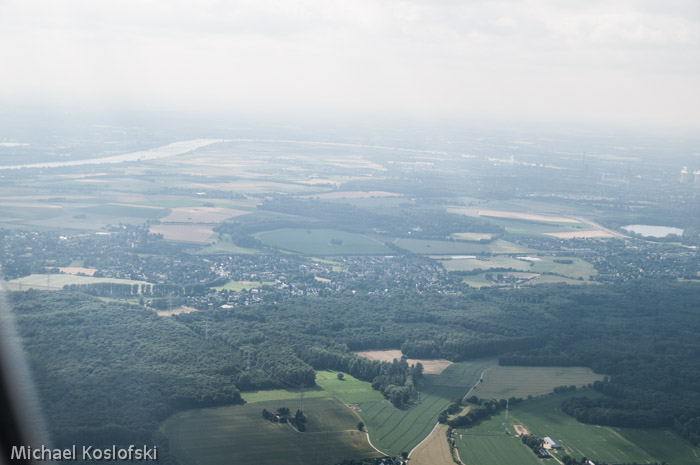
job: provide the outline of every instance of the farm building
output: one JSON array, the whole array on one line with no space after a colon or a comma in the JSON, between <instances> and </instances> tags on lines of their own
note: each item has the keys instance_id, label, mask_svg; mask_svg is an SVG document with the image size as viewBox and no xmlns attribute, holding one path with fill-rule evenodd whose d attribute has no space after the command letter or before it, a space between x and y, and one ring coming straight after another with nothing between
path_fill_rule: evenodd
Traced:
<instances>
[{"instance_id":1,"label":"farm building","mask_svg":"<svg viewBox=\"0 0 700 465\"><path fill-rule=\"evenodd\" d=\"M544 440L544 444L545 448L552 449L560 449L561 445L550 437L545 437Z\"/></svg>"}]
</instances>

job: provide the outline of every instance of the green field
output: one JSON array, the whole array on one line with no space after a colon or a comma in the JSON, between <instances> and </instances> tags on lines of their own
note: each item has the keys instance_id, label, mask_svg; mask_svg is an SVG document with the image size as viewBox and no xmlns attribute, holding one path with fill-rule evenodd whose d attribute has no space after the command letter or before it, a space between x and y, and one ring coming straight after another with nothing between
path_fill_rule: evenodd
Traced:
<instances>
[{"instance_id":1,"label":"green field","mask_svg":"<svg viewBox=\"0 0 700 465\"><path fill-rule=\"evenodd\" d=\"M695 465L700 464L700 448L691 446L671 430L656 429L611 428L615 431L619 433L626 439L632 442L655 458L663 460L674 465Z\"/></svg>"},{"instance_id":2,"label":"green field","mask_svg":"<svg viewBox=\"0 0 700 465\"><path fill-rule=\"evenodd\" d=\"M524 445L518 437L502 435L470 434L463 430L458 430L455 434L455 442L462 462L469 465L541 465L551 463L538 458L528 447Z\"/></svg>"},{"instance_id":3,"label":"green field","mask_svg":"<svg viewBox=\"0 0 700 465\"><path fill-rule=\"evenodd\" d=\"M20 278L13 279L5 283L9 290L19 290L20 286L23 291L30 288L46 290L55 290L62 289L64 285L77 284L107 283L126 284L143 284L152 285L144 281L131 280L114 278L104 278L63 274L57 274L34 274Z\"/></svg>"},{"instance_id":4,"label":"green field","mask_svg":"<svg viewBox=\"0 0 700 465\"><path fill-rule=\"evenodd\" d=\"M626 428L622 429L583 424L561 411L560 404L566 398L572 396L594 396L599 394L590 390L561 395L552 395L531 401L527 401L513 408L509 424L523 424L537 437L551 436L564 447L560 455L566 454L578 458L585 456L594 460L615 463L636 461L643 463L657 461L672 461L671 457L660 454L669 453L668 449L673 448L673 465L698 464L698 448L694 449L687 443L674 435L662 430L642 430Z\"/></svg>"},{"instance_id":5,"label":"green field","mask_svg":"<svg viewBox=\"0 0 700 465\"><path fill-rule=\"evenodd\" d=\"M283 249L310 255L378 255L391 254L393 251L379 241L360 235L332 229L281 229L254 234L257 238L269 245Z\"/></svg>"},{"instance_id":6,"label":"green field","mask_svg":"<svg viewBox=\"0 0 700 465\"><path fill-rule=\"evenodd\" d=\"M94 215L112 217L128 217L146 219L156 219L167 215L168 209L143 207L128 205L104 204L79 208L74 210L75 213L80 213L88 215Z\"/></svg>"},{"instance_id":7,"label":"green field","mask_svg":"<svg viewBox=\"0 0 700 465\"><path fill-rule=\"evenodd\" d=\"M388 454L398 455L402 452L409 452L427 436L436 424L438 415L452 400L463 397L477 381L484 369L496 363L495 359L484 359L475 361L452 364L440 375L426 375L423 385L418 387L421 400L417 404L399 409L386 400L359 403L361 410L360 415L366 424L373 445Z\"/></svg>"},{"instance_id":8,"label":"green field","mask_svg":"<svg viewBox=\"0 0 700 465\"><path fill-rule=\"evenodd\" d=\"M582 278L587 281L589 277L598 273L592 264L581 259L573 257L540 257L541 261L534 261L528 271L539 273L552 273L574 279ZM555 262L554 260L572 260L573 264L564 264Z\"/></svg>"},{"instance_id":9,"label":"green field","mask_svg":"<svg viewBox=\"0 0 700 465\"><path fill-rule=\"evenodd\" d=\"M372 457L380 456L368 443L366 434L358 431L357 425L361 418L345 404L364 402L375 402L382 399L382 395L377 391L372 390L370 384L345 374L343 380L338 380L336 371L318 371L317 376L317 388L306 390L304 394L304 410L308 420L306 433L298 433L289 425L276 424L263 419L261 413L263 408L273 411L281 407L288 407L293 413L299 407L300 395L298 391L283 389L242 393L246 405L192 410L179 413L171 417L161 425L161 429L168 438L174 453L182 465L219 465L257 463L271 465L293 463L316 465L324 465L347 458Z\"/></svg>"},{"instance_id":10,"label":"green field","mask_svg":"<svg viewBox=\"0 0 700 465\"><path fill-rule=\"evenodd\" d=\"M298 402L300 395L300 391L296 390L278 389L273 390L269 390L251 391L242 393L243 399L248 403L266 402L284 400L294 400ZM319 389L315 390L305 390L305 398L328 397L328 393L322 390Z\"/></svg>"},{"instance_id":11,"label":"green field","mask_svg":"<svg viewBox=\"0 0 700 465\"><path fill-rule=\"evenodd\" d=\"M551 393L554 387L565 385L568 386L573 385L580 387L603 379L603 375L595 374L590 368L582 367L534 367L512 366L498 366L488 370L483 376L483 380L472 393L480 398L489 399L506 399L511 397L524 398L530 395L539 396Z\"/></svg>"},{"instance_id":12,"label":"green field","mask_svg":"<svg viewBox=\"0 0 700 465\"><path fill-rule=\"evenodd\" d=\"M344 374L343 380L338 380L336 371L317 371L316 376L316 384L325 391L332 394L342 402L346 404L357 404L365 402L380 402L383 398L382 394L378 391L372 389L370 383L359 380L347 374Z\"/></svg>"},{"instance_id":13,"label":"green field","mask_svg":"<svg viewBox=\"0 0 700 465\"><path fill-rule=\"evenodd\" d=\"M526 261L504 256L495 256L497 257L481 258L478 259L474 258L440 259L439 261L447 271L471 271L481 269L485 271L496 268L510 268L521 271L528 271L531 265Z\"/></svg>"},{"instance_id":14,"label":"green field","mask_svg":"<svg viewBox=\"0 0 700 465\"><path fill-rule=\"evenodd\" d=\"M512 254L529 253L536 252L531 249L525 248L501 239L496 240L488 244L482 244L453 241L444 241L400 238L394 241L394 244L413 253L431 255L452 255L469 254L473 255L482 254Z\"/></svg>"},{"instance_id":15,"label":"green field","mask_svg":"<svg viewBox=\"0 0 700 465\"><path fill-rule=\"evenodd\" d=\"M161 425L161 430L168 439L172 452L182 465L215 465L248 464L281 465L293 463L313 465L328 465L347 458L357 457L378 457L378 453L369 446L365 433L357 432L358 417L350 410L334 399L320 398L308 398L304 403L308 431L304 433L298 433L288 424L273 423L262 418L261 412L263 408L273 411L284 405L294 412L298 406L298 399L264 401L235 406L185 411L172 416Z\"/></svg>"},{"instance_id":16,"label":"green field","mask_svg":"<svg viewBox=\"0 0 700 465\"><path fill-rule=\"evenodd\" d=\"M220 240L205 247L198 251L198 253L203 254L241 254L245 255L259 253L261 252L255 249L245 248L238 246L230 240Z\"/></svg>"}]
</instances>

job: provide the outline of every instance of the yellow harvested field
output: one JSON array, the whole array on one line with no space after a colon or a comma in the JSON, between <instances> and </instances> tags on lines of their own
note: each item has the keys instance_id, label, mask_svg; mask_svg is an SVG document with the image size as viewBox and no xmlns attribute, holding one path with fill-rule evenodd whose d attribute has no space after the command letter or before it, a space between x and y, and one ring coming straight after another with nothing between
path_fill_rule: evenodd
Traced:
<instances>
[{"instance_id":1,"label":"yellow harvested field","mask_svg":"<svg viewBox=\"0 0 700 465\"><path fill-rule=\"evenodd\" d=\"M413 450L410 456L410 461L411 465L454 465L447 440L446 433L448 425L444 424L440 424L432 431L430 435Z\"/></svg>"},{"instance_id":2,"label":"yellow harvested field","mask_svg":"<svg viewBox=\"0 0 700 465\"><path fill-rule=\"evenodd\" d=\"M96 268L74 267L60 267L57 269L63 273L75 275L80 274L88 275L92 277L97 270Z\"/></svg>"},{"instance_id":3,"label":"yellow harvested field","mask_svg":"<svg viewBox=\"0 0 700 465\"><path fill-rule=\"evenodd\" d=\"M472 241L486 240L490 240L493 234L489 233L479 233L463 232L461 233L454 233L448 236L452 238Z\"/></svg>"},{"instance_id":4,"label":"yellow harvested field","mask_svg":"<svg viewBox=\"0 0 700 465\"><path fill-rule=\"evenodd\" d=\"M557 217L540 215L527 213L522 213L510 211L490 210L480 209L474 208L455 207L446 209L452 213L462 214L472 216L483 216L496 218L513 219L532 221L552 222L557 223L579 223L579 221L571 218L563 217Z\"/></svg>"},{"instance_id":5,"label":"yellow harvested field","mask_svg":"<svg viewBox=\"0 0 700 465\"><path fill-rule=\"evenodd\" d=\"M563 239L584 238L602 238L615 237L614 235L606 231L600 230L588 230L584 231L573 231L569 232L547 233L543 234L554 237Z\"/></svg>"},{"instance_id":6,"label":"yellow harvested field","mask_svg":"<svg viewBox=\"0 0 700 465\"><path fill-rule=\"evenodd\" d=\"M439 374L454 362L442 359L406 359L410 366L419 362L423 365L425 374ZM401 359L402 355L401 350L379 350L377 351L366 351L354 352L358 355L370 360L374 360L390 362L394 359Z\"/></svg>"},{"instance_id":7,"label":"yellow harvested field","mask_svg":"<svg viewBox=\"0 0 700 465\"><path fill-rule=\"evenodd\" d=\"M190 313L198 311L197 309L190 307L185 306L181 306L177 308L172 310L156 311L157 315L163 317L168 317L173 315Z\"/></svg>"},{"instance_id":8,"label":"yellow harvested field","mask_svg":"<svg viewBox=\"0 0 700 465\"><path fill-rule=\"evenodd\" d=\"M172 209L169 215L161 220L164 223L219 223L230 217L238 216L250 213L246 211L214 207L181 207Z\"/></svg>"},{"instance_id":9,"label":"yellow harvested field","mask_svg":"<svg viewBox=\"0 0 700 465\"><path fill-rule=\"evenodd\" d=\"M153 226L148 230L154 234L162 234L164 239L168 240L206 243L214 233L212 227L204 225L184 224L186 225L179 224L175 225L169 224L161 224L159 225Z\"/></svg>"},{"instance_id":10,"label":"yellow harvested field","mask_svg":"<svg viewBox=\"0 0 700 465\"><path fill-rule=\"evenodd\" d=\"M348 192L337 191L333 192L329 192L318 194L302 196L304 198L338 199L342 199L346 198L351 199L379 197L399 197L401 194L383 191L346 191Z\"/></svg>"}]
</instances>

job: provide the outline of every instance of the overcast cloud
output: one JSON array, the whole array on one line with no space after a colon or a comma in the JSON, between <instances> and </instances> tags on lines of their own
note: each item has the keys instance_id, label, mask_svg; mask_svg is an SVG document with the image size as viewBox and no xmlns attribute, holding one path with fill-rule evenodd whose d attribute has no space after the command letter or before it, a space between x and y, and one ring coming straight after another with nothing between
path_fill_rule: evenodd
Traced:
<instances>
[{"instance_id":1,"label":"overcast cloud","mask_svg":"<svg viewBox=\"0 0 700 465\"><path fill-rule=\"evenodd\" d=\"M222 1L124 0L114 1L0 1L0 102L25 101L84 106L141 105L182 109L271 112L317 112L466 118L562 120L628 124L673 125L700 129L700 3L696 0L549 0L506 0L436 1L408 0L284 1L278 0Z\"/></svg>"}]
</instances>

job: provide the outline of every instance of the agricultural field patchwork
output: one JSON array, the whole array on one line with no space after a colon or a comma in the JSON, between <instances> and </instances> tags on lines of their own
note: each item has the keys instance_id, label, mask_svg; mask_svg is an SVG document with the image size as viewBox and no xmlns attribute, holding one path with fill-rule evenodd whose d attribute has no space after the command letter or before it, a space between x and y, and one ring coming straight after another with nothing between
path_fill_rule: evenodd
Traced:
<instances>
[{"instance_id":1,"label":"agricultural field patchwork","mask_svg":"<svg viewBox=\"0 0 700 465\"><path fill-rule=\"evenodd\" d=\"M426 375L423 385L418 387L420 394L420 400L417 404L397 409L388 401L383 399L379 401L360 403L360 415L366 424L372 443L381 450L389 454L398 455L402 452L409 452L431 432L437 422L438 415L454 399L465 395L478 380L483 370L497 362L493 359L483 359L470 362L454 363L439 375Z\"/></svg>"}]
</instances>

